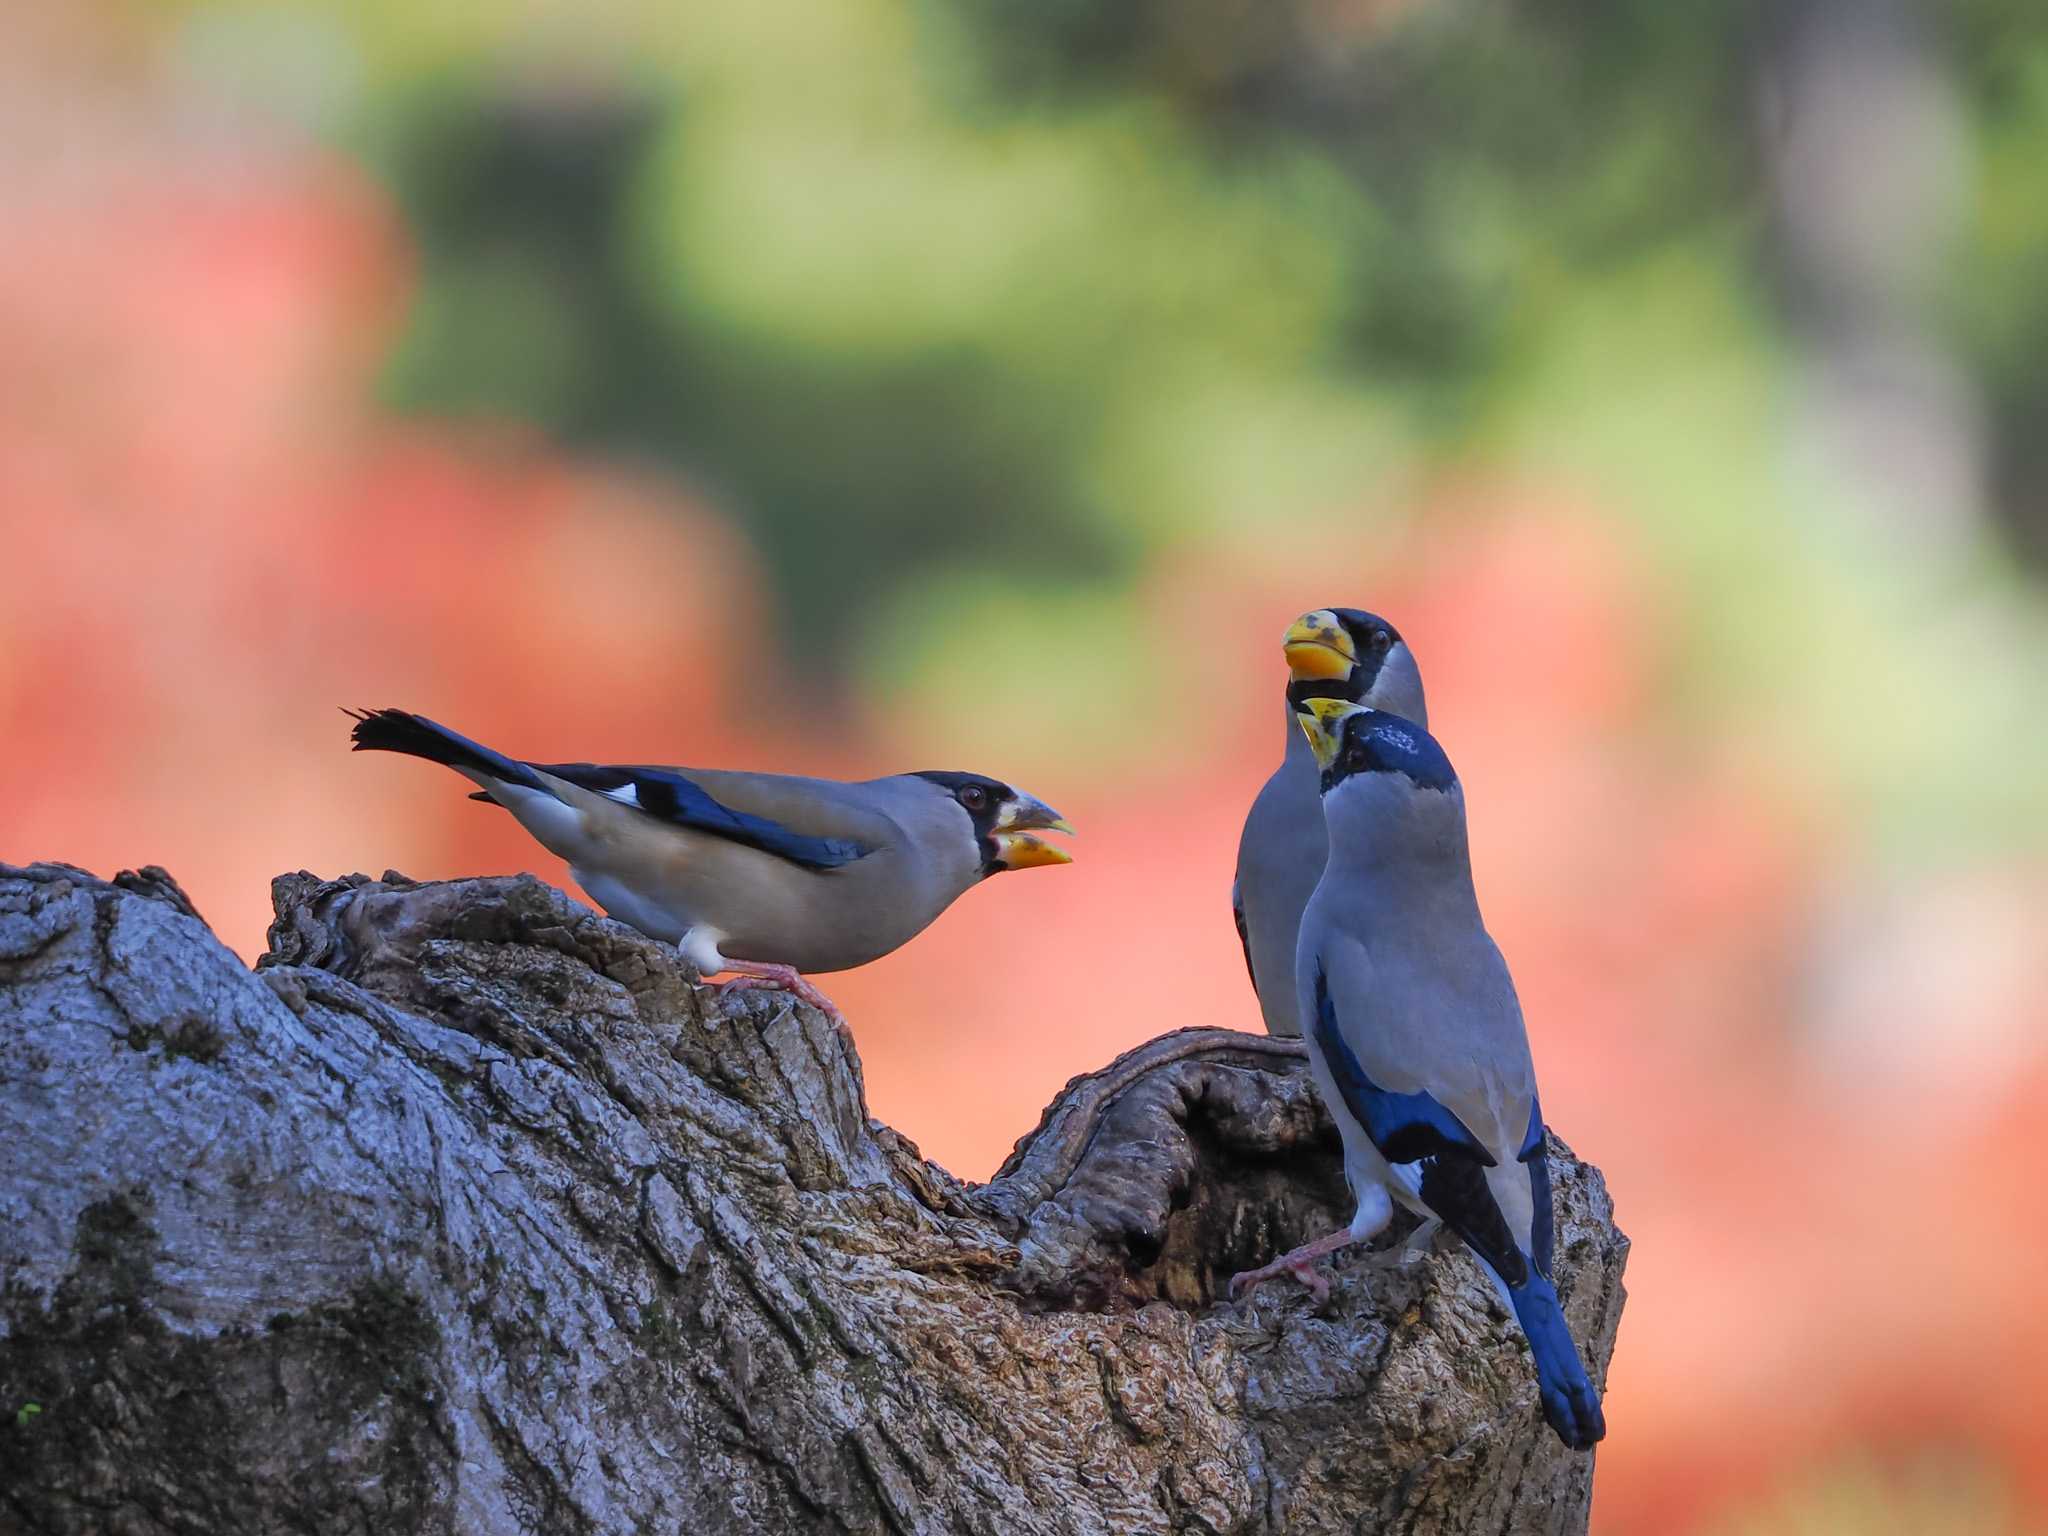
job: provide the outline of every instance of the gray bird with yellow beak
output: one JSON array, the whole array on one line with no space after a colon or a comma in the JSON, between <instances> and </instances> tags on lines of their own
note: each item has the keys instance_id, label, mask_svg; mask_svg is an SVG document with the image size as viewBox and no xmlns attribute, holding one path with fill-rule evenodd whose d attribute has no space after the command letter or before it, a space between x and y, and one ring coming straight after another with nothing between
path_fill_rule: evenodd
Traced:
<instances>
[{"instance_id":1,"label":"gray bird with yellow beak","mask_svg":"<svg viewBox=\"0 0 2048 1536\"><path fill-rule=\"evenodd\" d=\"M1602 1405L1566 1321L1554 1282L1555 1226L1546 1134L1528 1037L1511 974L1482 920L1471 870L1463 787L1439 742L1410 720L1341 700L1315 699L1300 716L1315 756L1329 839L1327 864L1302 920L1295 977L1314 1084L1340 1130L1355 1213L1349 1225L1231 1280L1233 1298L1282 1273L1326 1294L1316 1259L1384 1230L1398 1204L1425 1218L1410 1246L1443 1225L1463 1240L1514 1315L1530 1347L1542 1413L1564 1445L1587 1451L1606 1434Z\"/></svg>"},{"instance_id":2,"label":"gray bird with yellow beak","mask_svg":"<svg viewBox=\"0 0 2048 1536\"><path fill-rule=\"evenodd\" d=\"M1325 866L1327 839L1316 761L1295 714L1311 700L1324 697L1386 710L1426 726L1426 707L1419 671L1408 646L1392 625L1372 612L1331 607L1303 614L1287 631L1282 643L1290 674L1285 703L1285 748L1282 762L1258 793L1243 829L1232 896L1237 927L1266 1027L1272 1035L1295 1036L1299 1031L1295 976L1296 943L1302 915Z\"/></svg>"},{"instance_id":3,"label":"gray bird with yellow beak","mask_svg":"<svg viewBox=\"0 0 2048 1536\"><path fill-rule=\"evenodd\" d=\"M844 1024L834 1005L803 976L857 967L892 952L922 931L968 889L1000 871L1071 862L1070 855L1041 834L1074 830L1053 808L1001 781L969 773L919 772L851 782L777 774L670 767L535 763L511 759L422 716L395 709L351 713L353 748L407 754L448 766L481 787L472 798L498 804L571 869L576 880L610 915L677 949L702 974L737 973L721 990L766 986L790 991Z\"/></svg>"}]
</instances>

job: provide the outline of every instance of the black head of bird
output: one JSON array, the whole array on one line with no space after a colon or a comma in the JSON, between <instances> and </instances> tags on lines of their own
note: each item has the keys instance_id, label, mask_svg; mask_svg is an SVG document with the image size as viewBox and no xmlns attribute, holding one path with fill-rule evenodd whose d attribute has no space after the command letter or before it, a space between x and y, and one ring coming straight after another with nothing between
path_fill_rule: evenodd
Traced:
<instances>
[{"instance_id":1,"label":"black head of bird","mask_svg":"<svg viewBox=\"0 0 2048 1536\"><path fill-rule=\"evenodd\" d=\"M1010 870L1072 862L1072 855L1040 834L1045 832L1074 833L1072 825L1048 804L1010 785L985 776L962 772L924 771L912 776L927 781L938 792L948 798L964 817L980 858L980 871L983 878Z\"/></svg>"},{"instance_id":2,"label":"black head of bird","mask_svg":"<svg viewBox=\"0 0 2048 1536\"><path fill-rule=\"evenodd\" d=\"M1332 607L1311 611L1294 620L1282 640L1289 668L1288 701L1297 710L1314 698L1367 704L1411 718L1423 718L1425 709L1419 669L1404 639L1388 621L1365 610Z\"/></svg>"},{"instance_id":3,"label":"black head of bird","mask_svg":"<svg viewBox=\"0 0 2048 1536\"><path fill-rule=\"evenodd\" d=\"M1319 698L1306 701L1296 714L1317 759L1327 811L1330 796L1352 783L1382 776L1405 791L1450 792L1458 787L1457 775L1440 744L1425 729L1400 715L1344 700Z\"/></svg>"}]
</instances>

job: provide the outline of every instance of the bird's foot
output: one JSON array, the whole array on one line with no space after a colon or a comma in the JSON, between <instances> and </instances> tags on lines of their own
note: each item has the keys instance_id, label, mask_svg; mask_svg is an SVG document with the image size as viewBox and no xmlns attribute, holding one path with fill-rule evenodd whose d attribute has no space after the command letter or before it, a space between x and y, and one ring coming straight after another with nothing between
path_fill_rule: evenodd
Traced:
<instances>
[{"instance_id":1,"label":"bird's foot","mask_svg":"<svg viewBox=\"0 0 2048 1536\"><path fill-rule=\"evenodd\" d=\"M1290 1276L1307 1288L1319 1306L1330 1294L1329 1282L1316 1267L1317 1261L1354 1241L1348 1226L1280 1256L1266 1266L1233 1275L1228 1286L1229 1297L1234 1301L1248 1296L1261 1284L1284 1274Z\"/></svg>"},{"instance_id":2,"label":"bird's foot","mask_svg":"<svg viewBox=\"0 0 2048 1536\"><path fill-rule=\"evenodd\" d=\"M1316 1268L1312 1260L1296 1260L1284 1256L1263 1267L1233 1275L1229 1283L1229 1296L1234 1302L1248 1297L1259 1285L1283 1275L1290 1275L1309 1291L1318 1305L1327 1300L1330 1290L1329 1282Z\"/></svg>"},{"instance_id":3,"label":"bird's foot","mask_svg":"<svg viewBox=\"0 0 2048 1536\"><path fill-rule=\"evenodd\" d=\"M788 965L727 960L726 969L739 973L731 979L716 985L719 997L738 991L764 989L785 991L819 1011L842 1033L850 1033L848 1023L835 1004L798 971Z\"/></svg>"}]
</instances>

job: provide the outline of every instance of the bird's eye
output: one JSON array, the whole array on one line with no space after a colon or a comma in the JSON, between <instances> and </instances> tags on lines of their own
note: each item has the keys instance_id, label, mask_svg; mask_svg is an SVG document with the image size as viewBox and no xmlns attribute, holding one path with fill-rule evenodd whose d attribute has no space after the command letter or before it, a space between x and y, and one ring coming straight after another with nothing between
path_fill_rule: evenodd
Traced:
<instances>
[{"instance_id":1,"label":"bird's eye","mask_svg":"<svg viewBox=\"0 0 2048 1536\"><path fill-rule=\"evenodd\" d=\"M1373 632L1370 643L1373 650L1383 652L1389 649L1392 642L1390 634L1385 629L1378 629Z\"/></svg>"},{"instance_id":2,"label":"bird's eye","mask_svg":"<svg viewBox=\"0 0 2048 1536\"><path fill-rule=\"evenodd\" d=\"M1347 771L1359 771L1364 769L1368 762L1368 755L1363 745L1353 744L1344 752L1343 763Z\"/></svg>"},{"instance_id":3,"label":"bird's eye","mask_svg":"<svg viewBox=\"0 0 2048 1536\"><path fill-rule=\"evenodd\" d=\"M987 792L979 785L968 785L959 790L958 799L962 806L972 812L978 812L985 808L988 799Z\"/></svg>"}]
</instances>

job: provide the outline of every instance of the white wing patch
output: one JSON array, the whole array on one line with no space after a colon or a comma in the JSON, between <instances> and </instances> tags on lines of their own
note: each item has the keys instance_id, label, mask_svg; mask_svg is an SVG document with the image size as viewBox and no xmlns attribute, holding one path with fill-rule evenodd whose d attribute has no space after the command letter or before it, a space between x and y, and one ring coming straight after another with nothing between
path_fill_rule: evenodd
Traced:
<instances>
[{"instance_id":1,"label":"white wing patch","mask_svg":"<svg viewBox=\"0 0 2048 1536\"><path fill-rule=\"evenodd\" d=\"M637 793L637 785L630 783L618 787L600 792L607 797L625 805L638 808L640 804Z\"/></svg>"}]
</instances>

